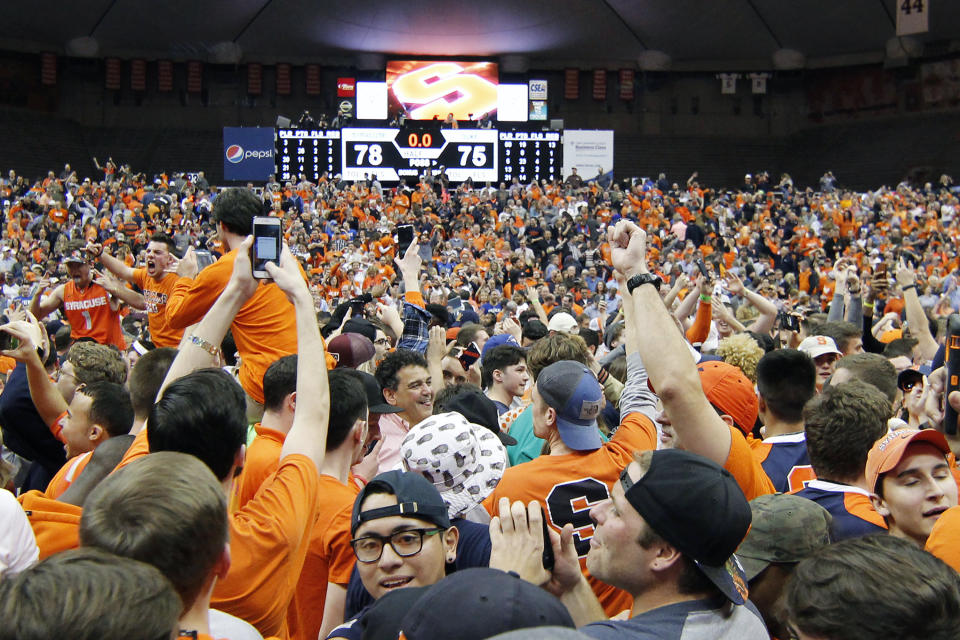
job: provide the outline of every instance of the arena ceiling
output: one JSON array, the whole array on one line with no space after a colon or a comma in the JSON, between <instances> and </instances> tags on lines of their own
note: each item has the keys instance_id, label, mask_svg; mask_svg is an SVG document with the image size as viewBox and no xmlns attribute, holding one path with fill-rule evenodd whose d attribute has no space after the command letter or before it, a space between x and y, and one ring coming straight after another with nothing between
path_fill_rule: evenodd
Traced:
<instances>
[{"instance_id":1,"label":"arena ceiling","mask_svg":"<svg viewBox=\"0 0 960 640\"><path fill-rule=\"evenodd\" d=\"M900 45L913 57L943 55L960 49L960 3L955 0L910 0L929 4L930 31L904 42L894 39L896 10L905 0L489 0L474 2L447 0L362 0L339 2L324 0L51 0L42 2L11 0L0 3L0 48L27 51L53 51L75 55L186 59L197 58L220 62L315 61L373 69L382 68L383 55L498 57L507 70L558 68L568 65L652 68L669 58L669 67L677 70L772 68L776 51L799 51L803 66L816 67L876 62L897 57Z\"/></svg>"}]
</instances>

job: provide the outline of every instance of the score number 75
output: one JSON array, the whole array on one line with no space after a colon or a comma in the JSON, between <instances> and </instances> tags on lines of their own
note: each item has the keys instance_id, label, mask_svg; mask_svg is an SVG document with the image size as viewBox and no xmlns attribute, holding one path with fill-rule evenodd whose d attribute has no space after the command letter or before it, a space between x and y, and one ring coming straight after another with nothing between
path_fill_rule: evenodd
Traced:
<instances>
[{"instance_id":1,"label":"score number 75","mask_svg":"<svg viewBox=\"0 0 960 640\"><path fill-rule=\"evenodd\" d=\"M457 150L460 154L460 166L465 167L468 163L468 159L475 167L483 167L487 162L486 149L484 145L458 145Z\"/></svg>"}]
</instances>

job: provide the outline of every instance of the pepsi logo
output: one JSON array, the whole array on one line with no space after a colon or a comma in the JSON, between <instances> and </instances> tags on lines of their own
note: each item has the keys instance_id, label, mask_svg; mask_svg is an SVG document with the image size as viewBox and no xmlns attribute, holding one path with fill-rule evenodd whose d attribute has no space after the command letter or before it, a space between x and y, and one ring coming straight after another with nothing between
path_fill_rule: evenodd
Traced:
<instances>
[{"instance_id":1,"label":"pepsi logo","mask_svg":"<svg viewBox=\"0 0 960 640\"><path fill-rule=\"evenodd\" d=\"M243 148L239 145L234 144L228 147L226 151L226 157L228 161L235 164L242 162L244 156L244 152Z\"/></svg>"}]
</instances>

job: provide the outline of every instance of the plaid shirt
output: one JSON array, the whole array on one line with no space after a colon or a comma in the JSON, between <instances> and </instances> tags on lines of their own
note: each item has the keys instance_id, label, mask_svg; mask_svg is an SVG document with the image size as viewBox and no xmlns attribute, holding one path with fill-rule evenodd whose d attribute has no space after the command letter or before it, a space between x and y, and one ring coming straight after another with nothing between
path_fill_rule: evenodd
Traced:
<instances>
[{"instance_id":1,"label":"plaid shirt","mask_svg":"<svg viewBox=\"0 0 960 640\"><path fill-rule=\"evenodd\" d=\"M397 349L407 349L425 355L429 341L429 323L432 316L424 308L422 295L418 292L406 292L402 311L403 329L397 345Z\"/></svg>"}]
</instances>

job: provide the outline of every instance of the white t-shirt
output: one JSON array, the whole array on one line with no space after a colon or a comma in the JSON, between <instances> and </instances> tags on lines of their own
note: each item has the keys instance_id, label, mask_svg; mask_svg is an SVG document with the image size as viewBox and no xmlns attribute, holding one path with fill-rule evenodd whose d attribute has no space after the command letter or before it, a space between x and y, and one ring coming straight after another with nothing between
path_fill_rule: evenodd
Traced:
<instances>
[{"instance_id":1,"label":"white t-shirt","mask_svg":"<svg viewBox=\"0 0 960 640\"><path fill-rule=\"evenodd\" d=\"M23 509L11 492L0 489L0 577L21 572L37 562L39 553L32 528Z\"/></svg>"}]
</instances>

